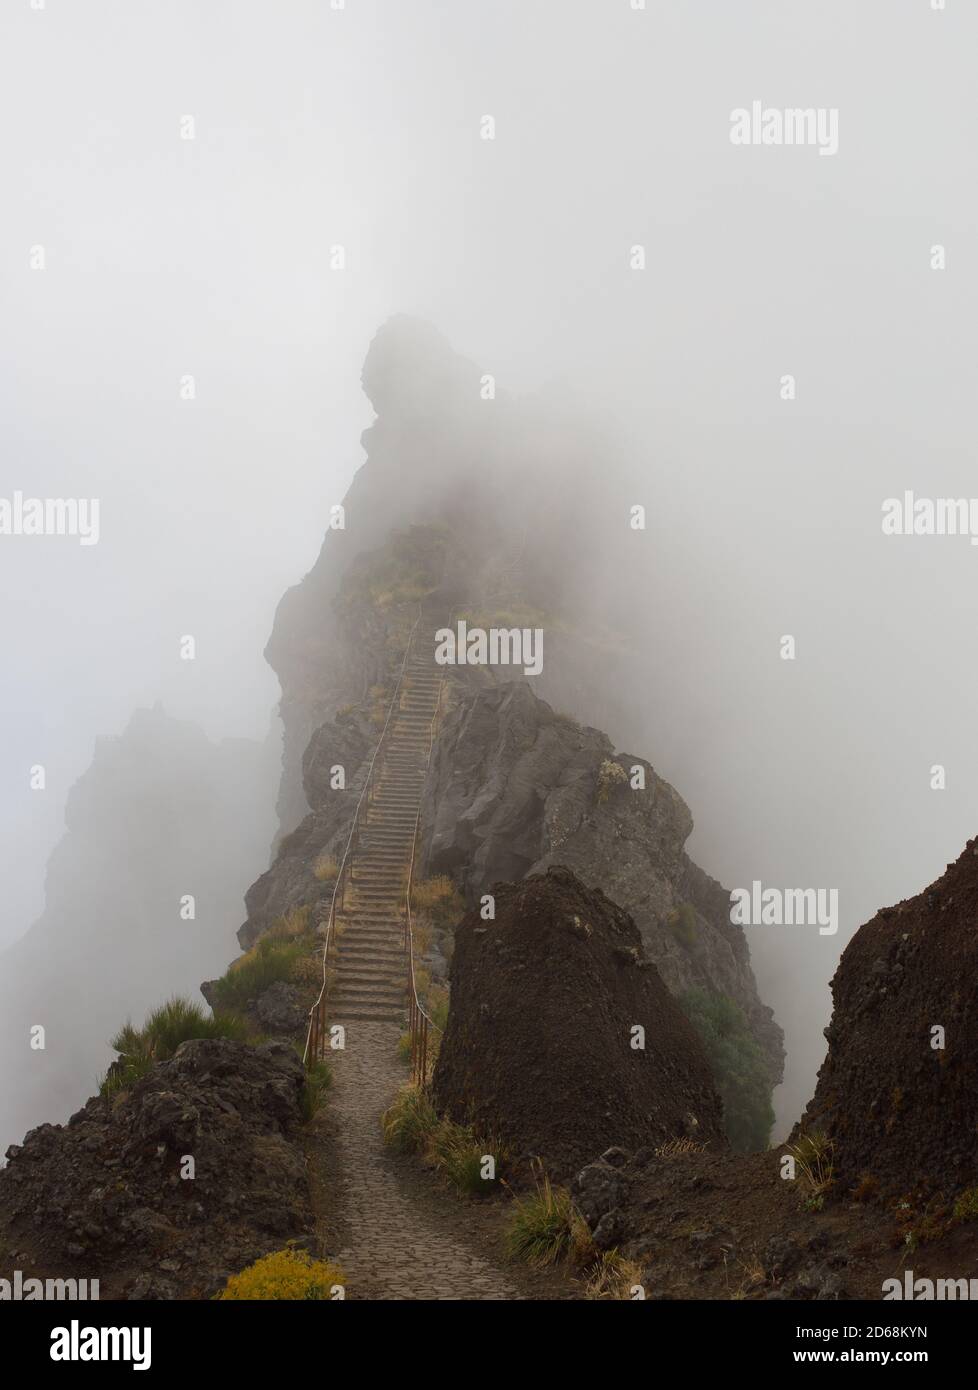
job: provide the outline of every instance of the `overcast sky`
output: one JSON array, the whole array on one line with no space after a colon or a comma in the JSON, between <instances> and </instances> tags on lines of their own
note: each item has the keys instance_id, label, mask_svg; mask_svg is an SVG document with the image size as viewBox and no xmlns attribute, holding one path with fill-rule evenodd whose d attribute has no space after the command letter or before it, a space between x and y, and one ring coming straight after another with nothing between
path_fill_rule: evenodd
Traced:
<instances>
[{"instance_id":1,"label":"overcast sky","mask_svg":"<svg viewBox=\"0 0 978 1390\"><path fill-rule=\"evenodd\" d=\"M561 378L609 418L647 469L649 588L633 600L647 616L647 683L633 695L641 748L694 810L693 857L724 883L839 887L842 927L837 938L751 936L761 990L786 1026L796 1066L788 1110L807 1100L828 1014L827 982L847 935L875 910L929 883L976 830L975 609L978 550L962 538L882 537L879 506L888 495L967 496L975 487L975 182L973 82L978 6L953 0L942 13L920 0L647 0L425 0L207 0L5 0L0 8L0 189L0 495L99 497L101 541L0 536L0 592L4 597L0 787L0 944L21 934L41 907L45 858L58 835L66 790L90 761L95 736L120 732L134 706L161 699L170 713L199 720L210 735L265 735L278 686L260 656L278 597L313 563L328 514L362 457L357 438L372 417L358 380L369 338L391 312L421 313L510 390L524 393ZM839 149L733 146L729 113L757 99L766 106L838 108ZM197 661L180 661L181 635L197 637ZM929 788L934 763L947 765L947 790ZM32 764L48 771L43 794L27 785ZM793 664L778 657L782 634L798 641ZM947 269L931 270L931 246L946 245ZM796 376L797 399L780 399L783 375ZM646 247L644 272L628 263L634 245ZM479 137L483 116L495 117L495 140Z\"/></svg>"}]
</instances>

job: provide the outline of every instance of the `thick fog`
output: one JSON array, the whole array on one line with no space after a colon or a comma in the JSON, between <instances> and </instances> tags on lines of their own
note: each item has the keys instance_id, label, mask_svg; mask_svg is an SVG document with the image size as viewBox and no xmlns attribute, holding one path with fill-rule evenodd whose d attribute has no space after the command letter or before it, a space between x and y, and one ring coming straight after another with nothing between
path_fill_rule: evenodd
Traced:
<instances>
[{"instance_id":1,"label":"thick fog","mask_svg":"<svg viewBox=\"0 0 978 1390\"><path fill-rule=\"evenodd\" d=\"M929 0L647 0L374 0L209 0L49 0L42 9L20 0L0 11L3 218L0 222L2 496L99 498L100 540L0 535L0 587L4 596L0 947L17 940L42 910L45 862L62 831L66 792L91 762L96 736L120 734L136 708L155 705L219 738L265 739L278 686L261 655L280 594L313 564L327 519L363 457L357 439L373 416L358 379L369 339L393 312L421 315L510 394L560 388L607 438L607 489L621 492L621 547L642 548L644 583L622 585L618 545L597 569L573 575L582 604L599 595L620 605L644 678L619 696L627 713L609 734L675 784L696 818L690 854L725 885L838 888L840 928L747 927L760 992L786 1031L789 1073L777 1101L781 1132L808 1099L824 1049L829 980L849 934L871 914L932 881L975 831L974 622L978 550L963 536L884 536L880 505L889 497L969 497L974 478L975 177L969 104L978 11L959 0L935 11ZM732 144L731 111L763 107L838 110L838 147ZM243 838L265 824L271 808L241 805ZM628 505L647 507L647 530L629 529ZM934 765L946 767L946 789L931 789Z\"/></svg>"}]
</instances>

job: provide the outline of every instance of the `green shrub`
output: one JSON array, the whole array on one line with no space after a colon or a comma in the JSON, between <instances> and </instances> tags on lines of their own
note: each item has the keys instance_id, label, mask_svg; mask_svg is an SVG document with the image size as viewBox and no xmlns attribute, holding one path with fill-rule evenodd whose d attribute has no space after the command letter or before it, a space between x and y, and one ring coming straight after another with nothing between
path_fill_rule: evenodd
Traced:
<instances>
[{"instance_id":1,"label":"green shrub","mask_svg":"<svg viewBox=\"0 0 978 1390\"><path fill-rule=\"evenodd\" d=\"M315 1261L305 1252L287 1249L266 1255L239 1273L230 1277L224 1290L214 1297L219 1300L236 1301L281 1300L304 1301L339 1301L346 1277L339 1267L329 1262Z\"/></svg>"},{"instance_id":2,"label":"green shrub","mask_svg":"<svg viewBox=\"0 0 978 1390\"><path fill-rule=\"evenodd\" d=\"M138 1029L128 1020L109 1043L120 1056L100 1083L100 1094L110 1096L130 1088L158 1062L171 1058L182 1043L191 1039L222 1038L243 1041L248 1038L247 1025L239 1016L223 1012L212 1016L195 1002L185 998L173 997L150 1014L142 1028Z\"/></svg>"},{"instance_id":3,"label":"green shrub","mask_svg":"<svg viewBox=\"0 0 978 1390\"><path fill-rule=\"evenodd\" d=\"M214 996L222 1009L243 1008L275 982L290 980L303 960L314 947L314 938L310 935L289 935L273 931L260 938L252 949L237 961L213 987Z\"/></svg>"},{"instance_id":4,"label":"green shrub","mask_svg":"<svg viewBox=\"0 0 978 1390\"><path fill-rule=\"evenodd\" d=\"M143 1077L149 1073L155 1063L153 1057L129 1055L124 1058L120 1058L98 1082L99 1094L104 1097L111 1097L121 1092L129 1091Z\"/></svg>"},{"instance_id":5,"label":"green shrub","mask_svg":"<svg viewBox=\"0 0 978 1390\"><path fill-rule=\"evenodd\" d=\"M752 1035L744 1012L730 998L694 987L680 996L678 1001L700 1037L705 1049L724 1108L724 1122L727 1135L734 1149L743 1152L767 1148L774 1116L770 1098L771 1086L763 1053Z\"/></svg>"},{"instance_id":6,"label":"green shrub","mask_svg":"<svg viewBox=\"0 0 978 1390\"><path fill-rule=\"evenodd\" d=\"M172 1056L183 1041L204 1038L220 1038L243 1041L247 1035L247 1026L239 1016L227 1013L212 1015L194 1001L183 998L173 997L150 1014L142 1031L157 1060Z\"/></svg>"}]
</instances>

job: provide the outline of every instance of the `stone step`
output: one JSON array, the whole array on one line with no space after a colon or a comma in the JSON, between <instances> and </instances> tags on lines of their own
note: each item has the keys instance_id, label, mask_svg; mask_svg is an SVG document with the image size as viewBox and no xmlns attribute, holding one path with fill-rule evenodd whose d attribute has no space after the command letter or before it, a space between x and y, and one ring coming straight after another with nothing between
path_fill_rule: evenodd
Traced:
<instances>
[{"instance_id":1,"label":"stone step","mask_svg":"<svg viewBox=\"0 0 978 1390\"><path fill-rule=\"evenodd\" d=\"M353 931L359 928L385 928L391 930L400 930L403 924L404 913L400 911L362 903L350 909L340 920L346 930Z\"/></svg>"},{"instance_id":2,"label":"stone step","mask_svg":"<svg viewBox=\"0 0 978 1390\"><path fill-rule=\"evenodd\" d=\"M406 985L407 974L405 969L398 970L386 965L374 969L365 964L355 964L351 962L348 968L344 968L337 976L337 987L347 983L359 985L372 984L395 987L402 990Z\"/></svg>"},{"instance_id":3,"label":"stone step","mask_svg":"<svg viewBox=\"0 0 978 1390\"><path fill-rule=\"evenodd\" d=\"M331 995L330 1003L332 1007L339 1007L345 1002L365 1004L396 1004L401 1003L406 992L406 981L402 981L400 985L387 988L379 986L362 986L338 980Z\"/></svg>"},{"instance_id":4,"label":"stone step","mask_svg":"<svg viewBox=\"0 0 978 1390\"><path fill-rule=\"evenodd\" d=\"M375 965L386 968L393 972L399 969L403 970L406 954L400 945L396 947L380 946L365 946L341 951L336 961L337 971L346 970L356 971L368 965Z\"/></svg>"},{"instance_id":5,"label":"stone step","mask_svg":"<svg viewBox=\"0 0 978 1390\"><path fill-rule=\"evenodd\" d=\"M388 922L379 922L373 925L365 921L347 929L344 939L364 945L374 945L399 944L403 939L403 922L392 924Z\"/></svg>"},{"instance_id":6,"label":"stone step","mask_svg":"<svg viewBox=\"0 0 978 1390\"><path fill-rule=\"evenodd\" d=\"M350 932L339 940L337 954L337 959L340 964L344 958L355 956L363 957L367 956L379 963L388 964L389 958L396 957L400 961L406 954L403 944L404 938L403 930L399 930L384 939L373 939L362 937L357 933Z\"/></svg>"},{"instance_id":7,"label":"stone step","mask_svg":"<svg viewBox=\"0 0 978 1390\"><path fill-rule=\"evenodd\" d=\"M403 1007L397 1009L391 1008L371 1008L354 1006L340 1008L333 1014L327 1013L328 1020L344 1024L362 1021L396 1023L404 1027L405 1021L405 1011Z\"/></svg>"},{"instance_id":8,"label":"stone step","mask_svg":"<svg viewBox=\"0 0 978 1390\"><path fill-rule=\"evenodd\" d=\"M393 906L376 899L366 900L352 904L342 919L345 929L349 933L361 930L371 930L402 931L405 917L406 894L401 896Z\"/></svg>"}]
</instances>

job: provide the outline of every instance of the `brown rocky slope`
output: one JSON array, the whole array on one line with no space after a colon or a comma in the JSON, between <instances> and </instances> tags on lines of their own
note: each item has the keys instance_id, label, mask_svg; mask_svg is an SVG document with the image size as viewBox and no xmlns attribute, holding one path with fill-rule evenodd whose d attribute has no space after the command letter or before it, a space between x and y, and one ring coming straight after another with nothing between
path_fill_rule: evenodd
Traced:
<instances>
[{"instance_id":1,"label":"brown rocky slope","mask_svg":"<svg viewBox=\"0 0 978 1390\"><path fill-rule=\"evenodd\" d=\"M830 1046L801 1127L825 1132L834 1145L835 1164L841 1180L854 1180L865 1174L887 1191L923 1187L947 1193L975 1184L978 1174L978 837L937 881L913 898L882 910L858 931L845 950L832 983L834 1010L826 1035Z\"/></svg>"},{"instance_id":2,"label":"brown rocky slope","mask_svg":"<svg viewBox=\"0 0 978 1390\"><path fill-rule=\"evenodd\" d=\"M433 1078L433 1096L438 1109L503 1142L517 1159L541 1158L554 1176L567 1178L596 1152L615 1144L637 1149L684 1135L723 1149L721 1107L698 1039L646 956L632 919L599 891L587 888L568 869L556 867L516 883L494 885L495 918L484 921L479 909L471 911L456 928L449 1018Z\"/></svg>"},{"instance_id":3,"label":"brown rocky slope","mask_svg":"<svg viewBox=\"0 0 978 1390\"><path fill-rule=\"evenodd\" d=\"M6 1152L10 1163L0 1173L0 1248L3 1264L62 1277L99 1278L102 1297L167 1299L208 1296L221 1288L229 1275L292 1239L301 1239L312 1227L301 1138L304 1071L294 1048L276 1041L257 1046L212 1038L187 1042L119 1099L93 1098L63 1126L43 1124Z\"/></svg>"}]
</instances>

